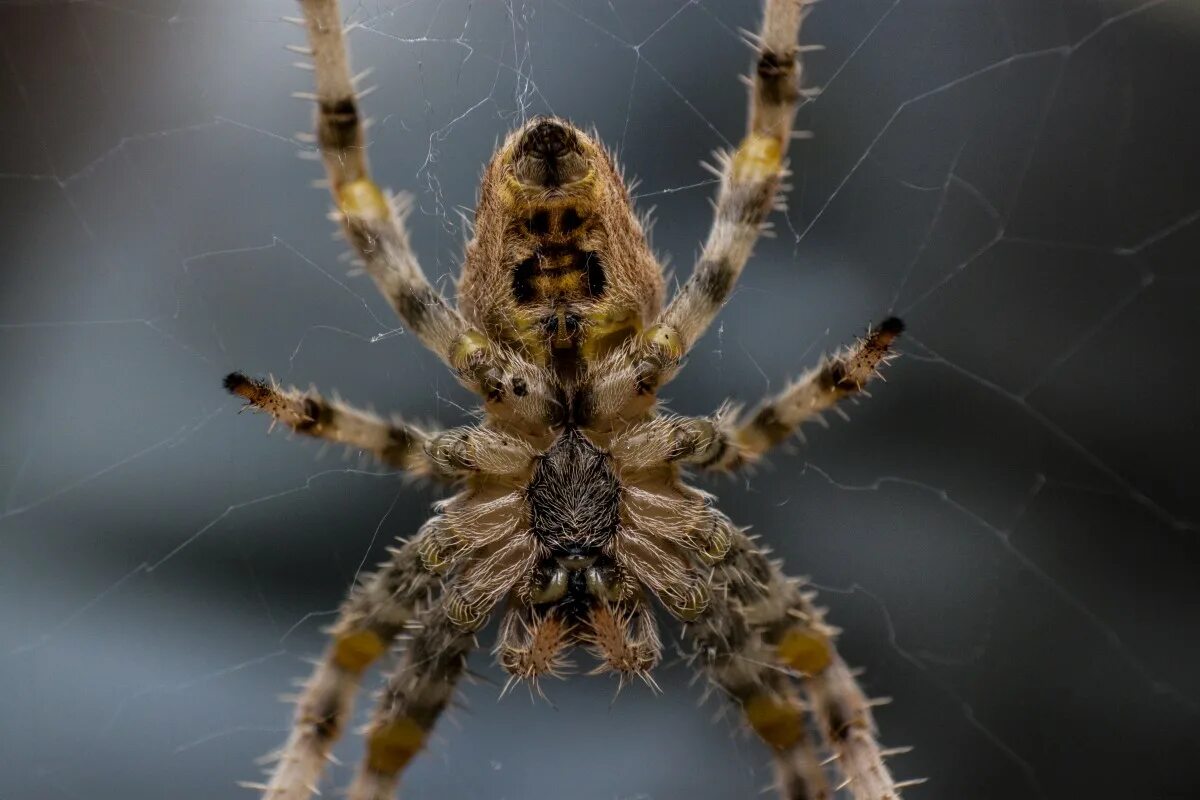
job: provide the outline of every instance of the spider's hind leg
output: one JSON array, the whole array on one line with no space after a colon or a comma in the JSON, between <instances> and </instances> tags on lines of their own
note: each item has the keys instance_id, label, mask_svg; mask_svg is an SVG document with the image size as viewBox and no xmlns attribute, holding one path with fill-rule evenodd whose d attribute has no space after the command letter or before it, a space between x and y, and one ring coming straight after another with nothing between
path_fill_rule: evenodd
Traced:
<instances>
[{"instance_id":1,"label":"spider's hind leg","mask_svg":"<svg viewBox=\"0 0 1200 800\"><path fill-rule=\"evenodd\" d=\"M706 612L688 628L695 648L695 664L703 669L713 684L740 707L743 717L753 731L772 751L777 792L781 800L830 800L832 793L806 726L805 709L788 674L776 661L770 644L752 622L740 595L738 581L727 574Z\"/></svg>"},{"instance_id":2,"label":"spider's hind leg","mask_svg":"<svg viewBox=\"0 0 1200 800\"><path fill-rule=\"evenodd\" d=\"M750 725L776 752L776 765L784 798L830 797L805 735L801 704L790 693L798 678L804 689L809 709L840 776L841 783L855 800L897 800L903 788L921 781L895 782L883 760L888 753L880 747L870 702L834 646L834 633L796 580L789 579L743 531L736 532L726 558L716 568L716 581L723 590L724 603L714 604L697 629L702 655L707 654L710 672L716 682L740 703Z\"/></svg>"},{"instance_id":3,"label":"spider's hind leg","mask_svg":"<svg viewBox=\"0 0 1200 800\"><path fill-rule=\"evenodd\" d=\"M432 728L451 699L456 685L466 668L467 656L474 646L474 629L466 629L454 621L444 601L428 609L422 617L419 628L406 645L403 660L389 679L367 731L367 752L348 791L348 800L392 800L401 772L423 747Z\"/></svg>"},{"instance_id":4,"label":"spider's hind leg","mask_svg":"<svg viewBox=\"0 0 1200 800\"><path fill-rule=\"evenodd\" d=\"M440 580L423 567L419 551L420 537L393 551L392 558L376 572L355 588L345 602L331 632L333 640L299 695L291 734L279 753L269 781L264 789L263 800L305 800L315 792L332 745L341 734L350 715L361 677L368 666L386 652L400 631L439 589Z\"/></svg>"}]
</instances>

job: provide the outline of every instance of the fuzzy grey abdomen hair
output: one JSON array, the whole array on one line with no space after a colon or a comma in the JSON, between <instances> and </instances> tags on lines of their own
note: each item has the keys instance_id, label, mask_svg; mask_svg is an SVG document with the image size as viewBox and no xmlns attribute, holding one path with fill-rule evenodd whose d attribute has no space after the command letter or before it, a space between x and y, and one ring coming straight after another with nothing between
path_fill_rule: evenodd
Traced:
<instances>
[{"instance_id":1,"label":"fuzzy grey abdomen hair","mask_svg":"<svg viewBox=\"0 0 1200 800\"><path fill-rule=\"evenodd\" d=\"M615 535L619 519L620 484L612 467L610 457L594 445L576 429L568 427L539 459L533 477L526 490L531 526L538 540L558 558L584 558L596 555Z\"/></svg>"}]
</instances>

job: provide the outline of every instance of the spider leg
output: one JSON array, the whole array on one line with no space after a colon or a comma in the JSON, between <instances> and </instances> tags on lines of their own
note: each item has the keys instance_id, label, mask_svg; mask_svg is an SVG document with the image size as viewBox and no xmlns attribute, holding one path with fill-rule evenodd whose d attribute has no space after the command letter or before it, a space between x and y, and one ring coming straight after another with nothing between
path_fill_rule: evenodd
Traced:
<instances>
[{"instance_id":1,"label":"spider leg","mask_svg":"<svg viewBox=\"0 0 1200 800\"><path fill-rule=\"evenodd\" d=\"M315 69L317 116L316 126L317 138L333 197L340 213L347 237L364 261L368 272L408 326L431 349L446 358L466 326L462 319L429 284L409 246L408 236L396 208L372 180L368 164L364 129L345 45L340 7L338 0L301 0Z\"/></svg>"},{"instance_id":2,"label":"spider leg","mask_svg":"<svg viewBox=\"0 0 1200 800\"><path fill-rule=\"evenodd\" d=\"M295 718L290 736L278 755L278 759L263 794L263 800L305 800L315 792L330 750L350 715L361 676L368 666L386 651L395 637L440 588L440 580L424 568L419 556L419 537L392 551L392 558L355 588L344 603L338 618L331 630L332 642L298 697Z\"/></svg>"},{"instance_id":3,"label":"spider leg","mask_svg":"<svg viewBox=\"0 0 1200 800\"><path fill-rule=\"evenodd\" d=\"M792 137L792 127L801 90L798 37L807 0L766 0L761 29L752 39L756 52L755 68L750 80L750 101L746 135L734 152L720 156L720 182L712 226L691 276L643 338L644 346L641 385L659 386L671 378L682 359L708 327L731 292L763 228L767 215L776 205L776 194L781 179L786 173L786 153Z\"/></svg>"},{"instance_id":4,"label":"spider leg","mask_svg":"<svg viewBox=\"0 0 1200 800\"><path fill-rule=\"evenodd\" d=\"M736 450L736 429L733 424L736 408L725 406L710 417L662 416L631 425L613 438L609 450L626 471L646 471L656 469L673 462L699 469L719 469L732 460Z\"/></svg>"},{"instance_id":5,"label":"spider leg","mask_svg":"<svg viewBox=\"0 0 1200 800\"><path fill-rule=\"evenodd\" d=\"M390 677L367 731L367 752L348 791L349 800L391 800L401 772L423 747L432 728L450 700L458 681L465 669L468 655L475 645L474 629L463 628L452 619L444 602L428 609L421 619L419 628L407 643L402 661Z\"/></svg>"},{"instance_id":6,"label":"spider leg","mask_svg":"<svg viewBox=\"0 0 1200 800\"><path fill-rule=\"evenodd\" d=\"M231 373L224 382L230 392L247 400L247 405L266 412L298 433L339 443L371 453L381 463L419 475L454 480L480 473L496 477L521 477L528 473L536 452L522 440L494 430L468 426L437 432L428 432L395 418L386 421L371 413L353 408L337 400L325 399L314 391L303 392L294 388L282 388L271 382L250 378L240 373Z\"/></svg>"},{"instance_id":7,"label":"spider leg","mask_svg":"<svg viewBox=\"0 0 1200 800\"><path fill-rule=\"evenodd\" d=\"M786 577L779 568L744 532L736 531L727 558L717 566L718 577L766 648L763 660L800 678L808 700L808 705L842 780L838 788L847 788L854 800L896 800L906 783L896 783L884 762L885 752L877 742L877 730L871 709L872 705L834 646L835 631L823 622L823 612L812 604L812 594L801 591L800 582Z\"/></svg>"},{"instance_id":8,"label":"spider leg","mask_svg":"<svg viewBox=\"0 0 1200 800\"><path fill-rule=\"evenodd\" d=\"M727 405L710 417L665 416L632 425L613 439L610 449L628 469L649 469L667 462L676 462L694 469L718 471L731 471L756 462L769 450L795 434L803 423L813 420L842 400L863 393L868 382L879 375L879 369L895 357L891 345L904 327L897 318L889 318L867 333L865 338L828 356L777 395L763 402L749 418L736 420L736 411Z\"/></svg>"},{"instance_id":9,"label":"spider leg","mask_svg":"<svg viewBox=\"0 0 1200 800\"><path fill-rule=\"evenodd\" d=\"M792 436L803 423L819 418L821 413L842 400L863 393L868 382L880 375L879 369L895 358L890 346L904 329L898 318L888 318L867 333L865 338L827 357L776 396L762 403L750 418L738 425L734 436L737 453L736 458L726 468L756 461L772 447Z\"/></svg>"},{"instance_id":10,"label":"spider leg","mask_svg":"<svg viewBox=\"0 0 1200 800\"><path fill-rule=\"evenodd\" d=\"M317 140L336 208L347 239L364 262L366 270L410 330L453 369L463 384L494 402L504 400L514 405L531 407L520 415L526 419L554 400L540 372L511 352L503 352L472 326L431 286L412 251L403 219L407 204L404 198L386 195L372 180L367 159L367 148L354 80L351 74L338 0L300 0L314 65Z\"/></svg>"},{"instance_id":11,"label":"spider leg","mask_svg":"<svg viewBox=\"0 0 1200 800\"><path fill-rule=\"evenodd\" d=\"M806 728L804 706L798 697L792 680L776 663L770 646L749 619L744 601L739 600L736 579L724 573L723 580L705 614L689 626L689 634L696 647L696 665L703 668L711 682L739 706L746 721L754 732L772 750L777 792L781 800L829 800L832 794L817 753Z\"/></svg>"},{"instance_id":12,"label":"spider leg","mask_svg":"<svg viewBox=\"0 0 1200 800\"><path fill-rule=\"evenodd\" d=\"M486 476L492 479L507 479L522 485L530 476L537 453L527 442L494 429L470 426L464 426L443 431L432 438L426 446L426 453L436 466L437 474L447 478L461 478L471 476Z\"/></svg>"}]
</instances>

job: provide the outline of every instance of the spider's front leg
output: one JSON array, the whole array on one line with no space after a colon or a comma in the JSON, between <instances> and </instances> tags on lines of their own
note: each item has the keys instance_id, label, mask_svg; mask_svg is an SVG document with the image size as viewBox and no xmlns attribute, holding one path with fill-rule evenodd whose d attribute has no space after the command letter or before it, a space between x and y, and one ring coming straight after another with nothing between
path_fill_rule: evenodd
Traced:
<instances>
[{"instance_id":1,"label":"spider's front leg","mask_svg":"<svg viewBox=\"0 0 1200 800\"><path fill-rule=\"evenodd\" d=\"M367 732L367 753L348 792L349 800L392 800L401 772L422 748L432 728L452 697L456 685L466 667L467 658L475 643L474 628L465 628L455 621L446 602L442 602L430 608L421 619L419 628L406 645L403 660L389 679Z\"/></svg>"},{"instance_id":2,"label":"spider's front leg","mask_svg":"<svg viewBox=\"0 0 1200 800\"><path fill-rule=\"evenodd\" d=\"M417 538L392 551L392 558L351 592L331 630L332 642L299 695L291 734L282 749L263 794L263 800L305 800L315 792L331 748L349 719L361 676L367 667L387 651L398 634L440 590L440 579L424 568L420 553L422 540L438 522L435 517Z\"/></svg>"},{"instance_id":3,"label":"spider's front leg","mask_svg":"<svg viewBox=\"0 0 1200 800\"><path fill-rule=\"evenodd\" d=\"M467 426L439 432L428 432L395 418L386 421L371 413L353 408L339 401L326 399L314 391L303 392L293 388L284 389L271 382L250 378L240 373L231 373L225 380L225 386L232 393L245 399L248 406L264 411L299 433L369 452L380 462L415 474L451 481L479 473L501 478L525 473L536 454L530 446L520 439L492 430Z\"/></svg>"},{"instance_id":4,"label":"spider's front leg","mask_svg":"<svg viewBox=\"0 0 1200 800\"><path fill-rule=\"evenodd\" d=\"M368 272L408 326L429 347L449 361L458 339L466 332L466 323L428 282L411 249L401 215L402 207L397 207L373 181L368 167L365 134L344 40L340 6L337 0L301 0L314 67L317 111L317 139L332 194L347 237L366 266Z\"/></svg>"},{"instance_id":5,"label":"spider's front leg","mask_svg":"<svg viewBox=\"0 0 1200 800\"><path fill-rule=\"evenodd\" d=\"M653 324L621 351L614 354L596 368L590 410L594 416L617 413L628 418L644 412L655 391L674 377L687 354L705 332L732 291L762 231L769 212L776 207L779 184L786 171L786 155L792 136L792 127L799 98L801 73L798 38L805 7L815 0L766 0L759 34L751 36L757 54L750 79L750 102L746 135L733 152L719 155L720 186L709 233L690 277Z\"/></svg>"},{"instance_id":6,"label":"spider's front leg","mask_svg":"<svg viewBox=\"0 0 1200 800\"><path fill-rule=\"evenodd\" d=\"M345 234L378 287L407 326L428 347L445 361L464 385L496 404L502 403L520 420L543 420L555 400L541 372L512 352L499 348L471 325L430 284L413 253L403 219L405 200L387 195L373 180L368 166L366 138L345 42L340 6L337 0L300 0L314 66L317 140L337 212Z\"/></svg>"},{"instance_id":7,"label":"spider's front leg","mask_svg":"<svg viewBox=\"0 0 1200 800\"><path fill-rule=\"evenodd\" d=\"M721 156L719 176L721 181L710 231L692 274L645 337L641 382L658 385L670 380L683 357L706 330L731 293L776 202L778 185L786 170L786 156L800 92L801 69L798 40L806 0L766 0L760 32L753 39L756 50L755 68L750 80L750 104L746 135L733 153Z\"/></svg>"}]
</instances>

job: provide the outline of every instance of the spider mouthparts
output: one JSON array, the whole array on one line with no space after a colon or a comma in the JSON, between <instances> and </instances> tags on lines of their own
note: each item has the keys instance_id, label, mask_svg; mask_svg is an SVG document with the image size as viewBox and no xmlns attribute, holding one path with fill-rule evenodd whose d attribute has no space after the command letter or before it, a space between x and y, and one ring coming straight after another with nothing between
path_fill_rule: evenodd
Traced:
<instances>
[{"instance_id":1,"label":"spider mouthparts","mask_svg":"<svg viewBox=\"0 0 1200 800\"><path fill-rule=\"evenodd\" d=\"M517 145L515 167L516 176L525 184L547 187L555 187L581 180L587 173L587 165L577 135L568 123L547 118L536 122L523 133Z\"/></svg>"}]
</instances>

